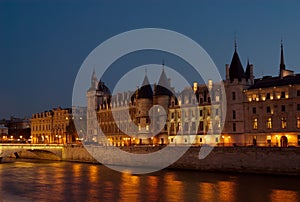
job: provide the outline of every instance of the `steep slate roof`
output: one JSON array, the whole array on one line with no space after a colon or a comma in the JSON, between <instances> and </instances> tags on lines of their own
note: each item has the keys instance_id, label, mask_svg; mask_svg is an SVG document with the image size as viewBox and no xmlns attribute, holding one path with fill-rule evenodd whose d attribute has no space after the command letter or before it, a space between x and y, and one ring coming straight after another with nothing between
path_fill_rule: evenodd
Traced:
<instances>
[{"instance_id":1,"label":"steep slate roof","mask_svg":"<svg viewBox=\"0 0 300 202\"><path fill-rule=\"evenodd\" d=\"M246 75L245 75L243 67L241 63L237 52L235 48L235 51L233 55L229 70L229 72L230 80L233 81L233 79L238 79L240 82L242 78L246 78Z\"/></svg>"},{"instance_id":2,"label":"steep slate roof","mask_svg":"<svg viewBox=\"0 0 300 202\"><path fill-rule=\"evenodd\" d=\"M293 75L282 77L284 78L276 77L266 77L259 79L255 79L254 81L254 85L252 85L249 89L267 88L269 87L280 86L299 84L300 84L300 74L295 74L297 75Z\"/></svg>"},{"instance_id":3,"label":"steep slate roof","mask_svg":"<svg viewBox=\"0 0 300 202\"><path fill-rule=\"evenodd\" d=\"M169 82L165 73L164 69L163 69L161 74L160 77L158 84L156 86L155 91L155 95L165 95L172 96L173 94L170 89L171 89L171 85L170 87Z\"/></svg>"},{"instance_id":4,"label":"steep slate roof","mask_svg":"<svg viewBox=\"0 0 300 202\"><path fill-rule=\"evenodd\" d=\"M152 88L149 82L149 80L147 76L148 75L145 75L142 85L143 86L139 89L138 94L138 98L151 98L153 97L153 93Z\"/></svg>"}]
</instances>

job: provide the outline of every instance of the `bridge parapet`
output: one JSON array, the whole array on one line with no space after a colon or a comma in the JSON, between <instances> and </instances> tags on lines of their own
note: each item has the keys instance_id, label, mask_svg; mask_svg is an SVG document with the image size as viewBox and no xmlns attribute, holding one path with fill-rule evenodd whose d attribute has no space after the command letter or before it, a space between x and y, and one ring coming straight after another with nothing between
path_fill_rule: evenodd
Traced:
<instances>
[{"instance_id":1,"label":"bridge parapet","mask_svg":"<svg viewBox=\"0 0 300 202\"><path fill-rule=\"evenodd\" d=\"M55 155L60 159L62 158L63 148L64 150L64 145L62 144L49 145L43 144L0 144L0 159L8 157L16 152L18 153L19 152L28 151L36 153L41 152L47 152Z\"/></svg>"}]
</instances>

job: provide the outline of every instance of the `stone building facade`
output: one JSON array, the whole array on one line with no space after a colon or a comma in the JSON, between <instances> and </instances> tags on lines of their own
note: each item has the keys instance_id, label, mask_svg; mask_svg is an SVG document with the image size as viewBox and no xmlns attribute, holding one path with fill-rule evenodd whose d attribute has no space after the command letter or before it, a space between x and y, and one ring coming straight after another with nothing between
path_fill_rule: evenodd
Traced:
<instances>
[{"instance_id":1,"label":"stone building facade","mask_svg":"<svg viewBox=\"0 0 300 202\"><path fill-rule=\"evenodd\" d=\"M283 47L281 44L281 52L278 76L266 76L262 78L254 79L254 67L248 60L245 70L240 60L236 47L230 64L226 64L226 79L220 83L213 83L209 80L206 85L195 82L193 86L187 88L179 93L175 93L163 69L158 84L150 85L146 74L142 85L134 92L128 92L112 95L103 81L98 82L94 71L91 86L87 93L88 106L87 113L87 136L86 141L107 145L123 146L135 144L148 144L152 145L163 144L182 145L182 144L230 146L278 146L282 147L293 146L300 146L300 74L296 74L290 70L286 69L284 59ZM99 139L99 129L106 135L104 139ZM221 105L224 98L226 98L226 111ZM160 115L158 111L165 111L166 113ZM225 87L225 93L220 89ZM159 129L158 133L152 133Z\"/></svg>"},{"instance_id":2,"label":"stone building facade","mask_svg":"<svg viewBox=\"0 0 300 202\"><path fill-rule=\"evenodd\" d=\"M72 110L69 108L62 108L58 107L51 110L40 113L33 114L31 120L31 142L35 144L64 144L72 142L72 136L67 133L67 129L72 119Z\"/></svg>"}]
</instances>

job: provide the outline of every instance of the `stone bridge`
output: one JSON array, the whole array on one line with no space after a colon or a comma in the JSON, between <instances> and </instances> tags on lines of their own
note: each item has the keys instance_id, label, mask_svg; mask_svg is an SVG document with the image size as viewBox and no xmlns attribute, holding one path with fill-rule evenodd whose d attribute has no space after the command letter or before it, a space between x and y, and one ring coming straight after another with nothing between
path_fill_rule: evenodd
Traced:
<instances>
[{"instance_id":1,"label":"stone bridge","mask_svg":"<svg viewBox=\"0 0 300 202\"><path fill-rule=\"evenodd\" d=\"M42 159L57 160L61 160L62 158L63 153L64 145L60 144L51 145L41 144L0 144L0 159L6 158L11 156L14 155L17 157L34 158Z\"/></svg>"}]
</instances>

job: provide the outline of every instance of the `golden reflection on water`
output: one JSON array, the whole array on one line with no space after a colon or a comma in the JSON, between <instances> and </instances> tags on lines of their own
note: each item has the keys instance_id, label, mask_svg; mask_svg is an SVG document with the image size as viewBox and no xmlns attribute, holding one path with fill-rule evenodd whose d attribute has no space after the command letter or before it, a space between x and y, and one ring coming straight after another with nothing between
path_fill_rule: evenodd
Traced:
<instances>
[{"instance_id":1,"label":"golden reflection on water","mask_svg":"<svg viewBox=\"0 0 300 202\"><path fill-rule=\"evenodd\" d=\"M98 172L98 168L100 167L93 165L89 167L89 174L88 172L89 176L89 181L92 183L97 183L99 179L97 178L99 177Z\"/></svg>"},{"instance_id":2,"label":"golden reflection on water","mask_svg":"<svg viewBox=\"0 0 300 202\"><path fill-rule=\"evenodd\" d=\"M284 190L274 189L276 190L272 190L270 194L270 201L273 202L296 202L300 201L300 199L298 193L294 191L288 190Z\"/></svg>"},{"instance_id":3,"label":"golden reflection on water","mask_svg":"<svg viewBox=\"0 0 300 202\"><path fill-rule=\"evenodd\" d=\"M54 196L55 200L60 199L64 197L64 193L65 189L64 185L65 181L64 180L65 172L67 172L59 167L53 166L54 170L54 175L48 177L53 177L55 180L55 184L53 192L54 193L56 194ZM57 165L59 165L58 163Z\"/></svg>"},{"instance_id":4,"label":"golden reflection on water","mask_svg":"<svg viewBox=\"0 0 300 202\"><path fill-rule=\"evenodd\" d=\"M157 176L148 176L147 179L147 189L149 197L149 201L153 201L158 199L157 198L159 197L159 190L158 186L159 180Z\"/></svg>"},{"instance_id":5,"label":"golden reflection on water","mask_svg":"<svg viewBox=\"0 0 300 202\"><path fill-rule=\"evenodd\" d=\"M73 176L76 177L80 177L81 175L82 164L74 164L72 167Z\"/></svg>"},{"instance_id":6,"label":"golden reflection on water","mask_svg":"<svg viewBox=\"0 0 300 202\"><path fill-rule=\"evenodd\" d=\"M113 193L114 188L113 183L110 181L105 181L104 184L104 189L100 191L103 191L103 196L104 200L112 200L114 197L114 191Z\"/></svg>"},{"instance_id":7,"label":"golden reflection on water","mask_svg":"<svg viewBox=\"0 0 300 202\"><path fill-rule=\"evenodd\" d=\"M82 172L82 168L83 164L72 164L71 176L72 183L71 184L72 188L71 191L72 189L72 194L74 197L75 198L79 198L80 196L80 191L77 189L79 189L77 185L81 181L86 179L83 179Z\"/></svg>"},{"instance_id":8,"label":"golden reflection on water","mask_svg":"<svg viewBox=\"0 0 300 202\"><path fill-rule=\"evenodd\" d=\"M199 201L216 201L215 195L216 191L216 188L214 184L206 182L203 182L199 184L200 191L199 196Z\"/></svg>"},{"instance_id":9,"label":"golden reflection on water","mask_svg":"<svg viewBox=\"0 0 300 202\"><path fill-rule=\"evenodd\" d=\"M126 173L122 173L121 175L120 194L120 201L128 202L129 201L140 201L139 197L140 195L139 191L140 189L140 176L130 175L132 174Z\"/></svg>"},{"instance_id":10,"label":"golden reflection on water","mask_svg":"<svg viewBox=\"0 0 300 202\"><path fill-rule=\"evenodd\" d=\"M202 173L184 171L163 171L152 174L144 175L133 175L126 173L119 173L111 170L103 166L77 163L35 163L18 162L13 164L0 164L0 201L4 199L12 199L6 201L25 201L13 198L20 197L33 201L127 201L216 201L220 202L249 201L293 202L300 201L299 178L278 177L278 178L259 176L249 176L245 175L229 176L226 174Z\"/></svg>"},{"instance_id":11,"label":"golden reflection on water","mask_svg":"<svg viewBox=\"0 0 300 202\"><path fill-rule=\"evenodd\" d=\"M174 172L169 172L171 173L166 173L164 177L165 193L164 195L168 196L168 201L184 201L183 196L183 182L181 181L176 180L176 176Z\"/></svg>"},{"instance_id":12,"label":"golden reflection on water","mask_svg":"<svg viewBox=\"0 0 300 202\"><path fill-rule=\"evenodd\" d=\"M234 197L236 194L236 184L234 182L228 181L220 181L216 184L218 185L219 193L219 201L230 202L234 201Z\"/></svg>"},{"instance_id":13,"label":"golden reflection on water","mask_svg":"<svg viewBox=\"0 0 300 202\"><path fill-rule=\"evenodd\" d=\"M97 184L101 181L99 181L98 168L100 167L93 165L91 165L88 169L88 175L89 183L88 183L91 187L88 191L88 195L90 200L92 201L97 195L99 191L95 188L94 188L96 184Z\"/></svg>"}]
</instances>

